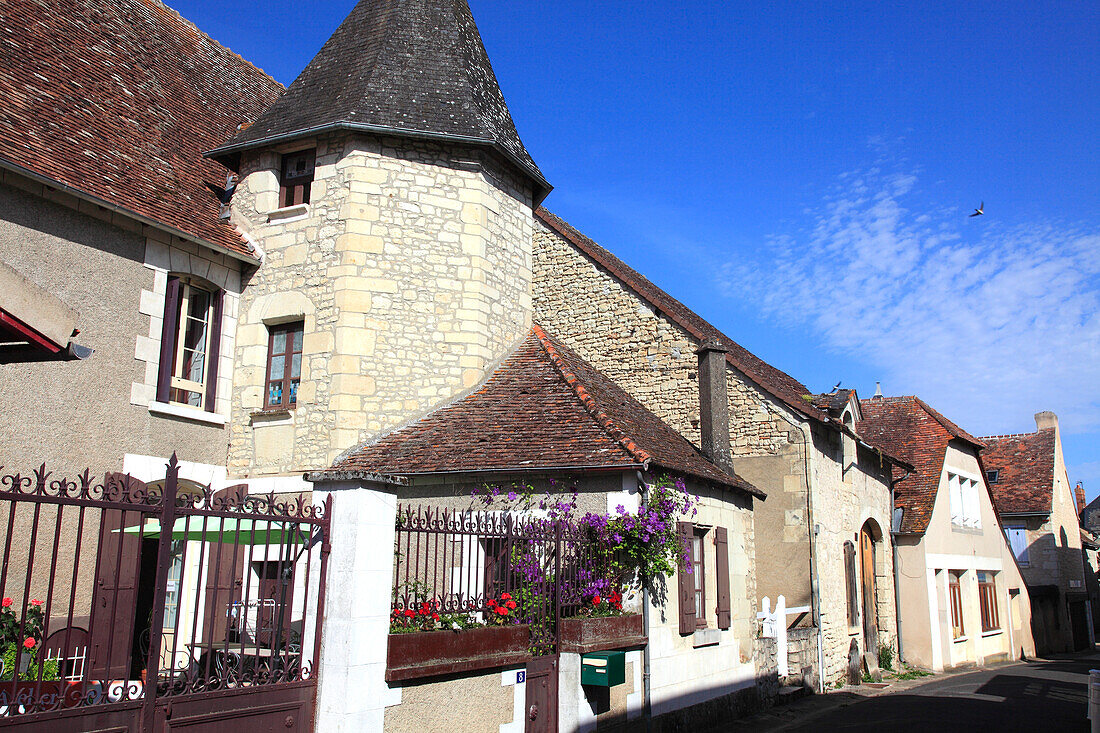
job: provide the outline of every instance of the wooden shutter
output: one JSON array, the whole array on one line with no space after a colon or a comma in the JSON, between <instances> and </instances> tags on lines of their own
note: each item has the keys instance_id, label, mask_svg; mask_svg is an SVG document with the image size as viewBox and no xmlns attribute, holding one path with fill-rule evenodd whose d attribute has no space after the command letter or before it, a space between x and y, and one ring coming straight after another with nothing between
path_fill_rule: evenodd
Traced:
<instances>
[{"instance_id":1,"label":"wooden shutter","mask_svg":"<svg viewBox=\"0 0 1100 733\"><path fill-rule=\"evenodd\" d=\"M205 408L207 412L215 412L215 402L216 396L224 300L224 291L220 290L213 294L213 303L207 352Z\"/></svg>"},{"instance_id":2,"label":"wooden shutter","mask_svg":"<svg viewBox=\"0 0 1100 733\"><path fill-rule=\"evenodd\" d=\"M121 532L125 527L140 525L143 518L141 512L106 509L101 516L90 622L90 641L88 678L102 680L130 678L131 661L141 559L141 540L138 535ZM142 482L120 473L107 473L105 479L108 500L117 500L124 494L123 487L145 489Z\"/></svg>"},{"instance_id":3,"label":"wooden shutter","mask_svg":"<svg viewBox=\"0 0 1100 733\"><path fill-rule=\"evenodd\" d=\"M207 525L210 538L207 554L206 605L204 622L204 636L207 641L218 643L225 641L230 603L241 599L242 577L242 566L247 553L247 547L230 542L220 543L215 540L212 523ZM215 493L214 500L224 497L235 505L248 493L246 485L234 485ZM201 518L191 518L192 528L201 529Z\"/></svg>"},{"instance_id":4,"label":"wooden shutter","mask_svg":"<svg viewBox=\"0 0 1100 733\"><path fill-rule=\"evenodd\" d=\"M718 629L728 629L731 624L730 578L729 571L727 530L723 527L716 527L714 540L716 555L717 605L716 612Z\"/></svg>"},{"instance_id":5,"label":"wooden shutter","mask_svg":"<svg viewBox=\"0 0 1100 733\"><path fill-rule=\"evenodd\" d=\"M158 402L169 402L170 397L172 372L174 364L179 323L180 293L180 280L176 277L169 277L167 282L164 317L162 323L160 356L156 398Z\"/></svg>"},{"instance_id":6,"label":"wooden shutter","mask_svg":"<svg viewBox=\"0 0 1100 733\"><path fill-rule=\"evenodd\" d=\"M679 634L692 634L696 629L695 591L692 573L692 554L693 524L686 522L677 522L677 529L684 552L688 559L684 567L680 569L678 574L679 596Z\"/></svg>"}]
</instances>

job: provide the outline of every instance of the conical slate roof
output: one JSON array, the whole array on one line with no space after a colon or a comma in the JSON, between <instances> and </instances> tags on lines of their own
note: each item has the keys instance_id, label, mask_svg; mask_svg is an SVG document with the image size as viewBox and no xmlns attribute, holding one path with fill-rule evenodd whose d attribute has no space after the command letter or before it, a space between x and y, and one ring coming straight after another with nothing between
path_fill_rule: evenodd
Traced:
<instances>
[{"instance_id":1,"label":"conical slate roof","mask_svg":"<svg viewBox=\"0 0 1100 733\"><path fill-rule=\"evenodd\" d=\"M469 143L495 148L535 182L535 200L540 201L550 188L518 136L466 0L361 0L285 93L252 124L209 155L232 166L241 150L333 129L348 129Z\"/></svg>"}]
</instances>

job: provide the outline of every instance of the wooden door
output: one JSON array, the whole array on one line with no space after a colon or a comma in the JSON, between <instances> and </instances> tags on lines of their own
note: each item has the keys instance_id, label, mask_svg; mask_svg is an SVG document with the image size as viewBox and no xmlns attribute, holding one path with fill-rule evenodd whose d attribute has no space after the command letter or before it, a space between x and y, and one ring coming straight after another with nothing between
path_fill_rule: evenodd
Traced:
<instances>
[{"instance_id":1,"label":"wooden door","mask_svg":"<svg viewBox=\"0 0 1100 733\"><path fill-rule=\"evenodd\" d=\"M557 733L558 655L550 655L531 659L527 666L526 677L525 733Z\"/></svg>"},{"instance_id":2,"label":"wooden door","mask_svg":"<svg viewBox=\"0 0 1100 733\"><path fill-rule=\"evenodd\" d=\"M877 610L876 606L877 592L875 578L875 550L873 537L867 527L864 527L860 535L862 584L863 602L862 606L863 614L864 651L877 655Z\"/></svg>"},{"instance_id":3,"label":"wooden door","mask_svg":"<svg viewBox=\"0 0 1100 733\"><path fill-rule=\"evenodd\" d=\"M89 678L99 680L130 679L132 661L131 657L137 606L138 582L141 566L141 540L137 533L124 533L124 528L141 525L145 516L141 512L106 509L101 515L90 623ZM145 483L120 473L108 473L105 478L105 496L108 500L125 502L133 490L145 490Z\"/></svg>"}]
</instances>

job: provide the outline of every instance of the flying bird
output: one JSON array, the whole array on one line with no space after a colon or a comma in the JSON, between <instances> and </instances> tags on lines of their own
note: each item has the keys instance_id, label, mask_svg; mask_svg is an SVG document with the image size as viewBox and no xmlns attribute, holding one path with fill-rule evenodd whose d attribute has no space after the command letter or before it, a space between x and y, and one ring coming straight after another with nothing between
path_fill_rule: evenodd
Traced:
<instances>
[{"instance_id":1,"label":"flying bird","mask_svg":"<svg viewBox=\"0 0 1100 733\"><path fill-rule=\"evenodd\" d=\"M982 201L979 207L973 213L968 216L972 217L979 216L984 214L984 201Z\"/></svg>"}]
</instances>

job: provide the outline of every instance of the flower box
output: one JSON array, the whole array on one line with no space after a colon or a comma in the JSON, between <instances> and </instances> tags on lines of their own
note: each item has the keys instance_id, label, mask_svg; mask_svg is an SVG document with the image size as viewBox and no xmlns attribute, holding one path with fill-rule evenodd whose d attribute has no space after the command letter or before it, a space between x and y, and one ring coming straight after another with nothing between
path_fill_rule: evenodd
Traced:
<instances>
[{"instance_id":1,"label":"flower box","mask_svg":"<svg viewBox=\"0 0 1100 733\"><path fill-rule=\"evenodd\" d=\"M641 614L630 614L621 616L589 617L564 618L560 621L561 651L565 652L582 653L643 646L647 643Z\"/></svg>"},{"instance_id":2,"label":"flower box","mask_svg":"<svg viewBox=\"0 0 1100 733\"><path fill-rule=\"evenodd\" d=\"M388 635L386 681L395 681L507 666L526 662L530 657L529 627L525 625L474 628L458 631L445 631L393 634Z\"/></svg>"}]
</instances>

